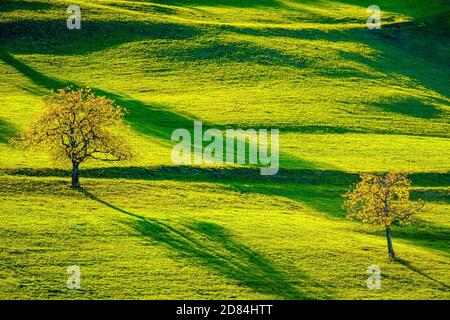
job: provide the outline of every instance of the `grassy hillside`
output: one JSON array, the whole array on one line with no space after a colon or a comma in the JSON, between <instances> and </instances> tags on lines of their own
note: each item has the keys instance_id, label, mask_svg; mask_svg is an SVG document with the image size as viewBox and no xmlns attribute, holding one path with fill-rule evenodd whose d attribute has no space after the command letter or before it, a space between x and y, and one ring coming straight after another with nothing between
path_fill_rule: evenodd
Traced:
<instances>
[{"instance_id":1,"label":"grassy hillside","mask_svg":"<svg viewBox=\"0 0 450 320\"><path fill-rule=\"evenodd\" d=\"M446 0L419 1L379 0L383 22L382 30L368 30L366 26L368 1L220 0L173 0L147 1L77 0L82 12L81 30L66 30L66 1L0 1L0 299L58 298L203 299L450 299L450 231L450 63L450 3ZM126 136L139 156L129 162L110 164L91 162L81 166L83 191L70 190L68 168L51 160L47 154L22 151L8 142L41 110L41 97L68 84L92 87L99 94L109 96L128 109ZM216 128L280 128L281 170L275 177L261 177L257 169L250 166L174 166L171 161L171 132L178 128L192 128L194 119ZM393 229L394 245L401 261L388 262L384 234L379 230L344 218L341 196L361 172L381 172L404 169L412 173L413 197L427 200L427 210L410 226ZM75 264L82 268L82 290L66 289L66 267ZM367 290L366 271L369 265L381 266L382 284L381 290Z\"/></svg>"}]
</instances>

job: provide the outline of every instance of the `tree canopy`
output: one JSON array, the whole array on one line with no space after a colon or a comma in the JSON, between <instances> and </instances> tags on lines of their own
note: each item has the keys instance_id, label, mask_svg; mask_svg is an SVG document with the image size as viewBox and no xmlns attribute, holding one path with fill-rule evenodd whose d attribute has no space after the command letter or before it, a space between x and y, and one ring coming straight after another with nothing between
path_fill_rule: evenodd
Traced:
<instances>
[{"instance_id":1,"label":"tree canopy","mask_svg":"<svg viewBox=\"0 0 450 320\"><path fill-rule=\"evenodd\" d=\"M395 224L403 224L411 222L412 216L419 211L422 211L424 203L420 200L411 202L409 190L411 182L404 173L387 173L386 175L368 174L363 174L360 181L357 183L355 188L344 195L347 199L344 204L350 218L356 218L364 222L389 227Z\"/></svg>"},{"instance_id":2,"label":"tree canopy","mask_svg":"<svg viewBox=\"0 0 450 320\"><path fill-rule=\"evenodd\" d=\"M44 105L43 113L37 116L32 122L29 127L24 130L20 138L14 140L19 144L25 147L49 150L56 159L72 162L74 170L78 171L78 165L88 159L95 159L105 161L117 161L129 159L132 154L124 139L113 130L124 125L123 116L125 110L119 106L112 100L103 96L96 96L90 88L81 88L76 90L71 87L66 87L43 99Z\"/></svg>"},{"instance_id":3,"label":"tree canopy","mask_svg":"<svg viewBox=\"0 0 450 320\"><path fill-rule=\"evenodd\" d=\"M409 192L411 181L407 178L406 174L400 173L388 173L384 175L380 174L363 174L360 181L356 185L354 189L349 191L342 196L346 198L344 205L349 217L358 219L365 223L373 224L385 227L389 257L394 260L395 256L393 248L390 230L392 225L397 224L401 225L411 222L413 215L423 211L424 205L423 200L411 201Z\"/></svg>"}]
</instances>

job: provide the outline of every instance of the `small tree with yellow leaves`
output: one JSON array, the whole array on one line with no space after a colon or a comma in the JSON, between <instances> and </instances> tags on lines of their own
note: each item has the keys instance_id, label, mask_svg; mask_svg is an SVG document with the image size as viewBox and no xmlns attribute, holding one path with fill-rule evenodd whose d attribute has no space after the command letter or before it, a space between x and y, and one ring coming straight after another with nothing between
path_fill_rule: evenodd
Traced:
<instances>
[{"instance_id":1,"label":"small tree with yellow leaves","mask_svg":"<svg viewBox=\"0 0 450 320\"><path fill-rule=\"evenodd\" d=\"M35 118L29 127L25 129L19 138L13 141L26 148L46 149L52 153L55 159L69 161L72 165L72 188L79 188L79 164L88 159L95 159L105 161L117 161L129 159L132 155L130 150L125 144L124 139L113 133L112 129L123 126L123 109L119 106L115 105L113 100L102 96L97 96L88 88L75 90L71 87L66 87L44 99L44 112Z\"/></svg>"},{"instance_id":2,"label":"small tree with yellow leaves","mask_svg":"<svg viewBox=\"0 0 450 320\"><path fill-rule=\"evenodd\" d=\"M385 227L389 258L395 260L395 254L393 249L390 231L392 225L398 224L399 225L410 223L413 215L424 210L424 202L420 200L414 202L410 200L409 190L411 182L404 173L388 173L384 175L370 174L365 174L361 175L361 180L357 183L355 188L342 196L346 198L344 205L349 217L358 219L365 223L369 223Z\"/></svg>"}]
</instances>

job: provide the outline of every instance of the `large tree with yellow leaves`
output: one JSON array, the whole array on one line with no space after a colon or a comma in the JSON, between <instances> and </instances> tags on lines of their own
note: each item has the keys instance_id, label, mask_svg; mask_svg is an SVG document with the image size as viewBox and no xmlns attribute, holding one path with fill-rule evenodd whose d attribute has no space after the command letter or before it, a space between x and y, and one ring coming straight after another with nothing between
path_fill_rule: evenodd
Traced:
<instances>
[{"instance_id":1,"label":"large tree with yellow leaves","mask_svg":"<svg viewBox=\"0 0 450 320\"><path fill-rule=\"evenodd\" d=\"M395 255L392 243L391 234L391 226L396 224L400 225L410 223L413 215L424 210L424 204L423 200L411 201L409 191L411 182L404 173L388 173L383 175L379 174L363 174L360 181L356 185L354 189L344 194L345 199L344 207L347 211L348 217L358 219L365 223L369 223L385 227L389 258L395 259Z\"/></svg>"},{"instance_id":2,"label":"large tree with yellow leaves","mask_svg":"<svg viewBox=\"0 0 450 320\"><path fill-rule=\"evenodd\" d=\"M105 161L117 161L129 159L132 155L123 138L114 133L113 129L124 125L123 118L123 109L115 104L113 100L102 96L96 96L89 88L76 90L71 87L66 87L44 99L44 111L23 132L20 138L14 140L21 146L40 149L48 149L55 158L70 162L72 166L72 188L80 188L79 175L79 164L88 159L95 159Z\"/></svg>"}]
</instances>

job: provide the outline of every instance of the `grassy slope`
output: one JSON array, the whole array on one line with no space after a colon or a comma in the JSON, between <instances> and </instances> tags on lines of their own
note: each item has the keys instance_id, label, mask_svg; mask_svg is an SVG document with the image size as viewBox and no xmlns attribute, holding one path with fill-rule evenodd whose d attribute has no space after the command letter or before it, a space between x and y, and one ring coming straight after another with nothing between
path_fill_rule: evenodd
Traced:
<instances>
[{"instance_id":1,"label":"grassy slope","mask_svg":"<svg viewBox=\"0 0 450 320\"><path fill-rule=\"evenodd\" d=\"M447 1L419 2L407 6L401 1L379 1L385 23L381 31L368 31L365 26L367 4L360 1L177 1L143 2L138 1L78 1L82 9L82 31L65 30L65 2L2 1L0 27L0 207L0 298L449 298L449 167L450 127L448 22L444 18L449 6ZM68 190L66 177L45 154L30 154L16 149L6 142L38 112L41 95L69 83L92 86L101 94L109 95L128 108L129 138L141 156L116 168L94 162L85 166L84 193ZM256 170L241 168L172 168L170 161L170 134L173 129L192 126L192 119L201 119L210 126L273 127L281 128L282 172L273 179L260 179ZM385 242L382 232L343 218L340 195L356 177L351 173L402 169L414 172L415 196L428 199L428 211L409 227L394 230L394 244L404 263L388 263L385 258ZM65 289L65 268L73 263L82 266L83 290L75 292ZM384 274L381 291L369 291L366 287L366 267L379 264Z\"/></svg>"}]
</instances>

